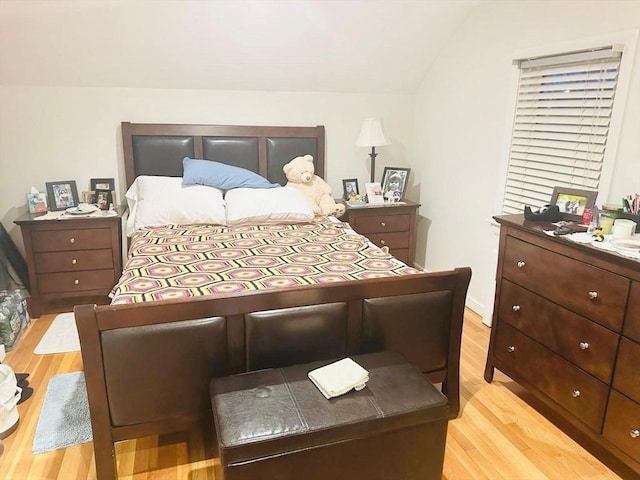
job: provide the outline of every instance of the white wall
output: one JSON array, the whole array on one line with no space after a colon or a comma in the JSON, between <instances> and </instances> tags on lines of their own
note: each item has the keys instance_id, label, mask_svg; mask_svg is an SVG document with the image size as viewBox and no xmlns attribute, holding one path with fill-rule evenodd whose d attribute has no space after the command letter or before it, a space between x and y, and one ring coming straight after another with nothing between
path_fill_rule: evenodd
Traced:
<instances>
[{"instance_id":1,"label":"white wall","mask_svg":"<svg viewBox=\"0 0 640 480\"><path fill-rule=\"evenodd\" d=\"M90 178L115 177L121 200L125 191L120 126L121 121L148 123L183 123L314 126L320 124L326 126L327 180L333 189L334 196L341 196L343 178L358 178L362 190L370 175L368 149L354 146L363 119L372 116L381 116L392 145L378 149L377 170L379 179L385 165L406 166L408 146L411 142L414 96L398 94L344 94L135 89L11 87L0 87L0 155L0 219L17 243L22 248L18 227L12 221L27 210L25 195L32 185L44 192L46 181L76 180L79 191L88 189Z\"/></svg>"},{"instance_id":2,"label":"white wall","mask_svg":"<svg viewBox=\"0 0 640 480\"><path fill-rule=\"evenodd\" d=\"M466 265L473 267L473 275L468 298L468 305L482 313L490 293L490 280L495 275L494 250L497 244L497 229L489 224L494 209L500 178L505 139L510 133L508 106L515 50L567 41L640 27L640 1L485 1L475 9L429 70L416 98L416 147L410 158L412 165L420 173L416 180L422 205L419 229L419 244L426 259L418 257L430 271ZM640 191L640 55L636 52L630 88L609 198L598 200L603 203L620 203L621 195Z\"/></svg>"}]
</instances>

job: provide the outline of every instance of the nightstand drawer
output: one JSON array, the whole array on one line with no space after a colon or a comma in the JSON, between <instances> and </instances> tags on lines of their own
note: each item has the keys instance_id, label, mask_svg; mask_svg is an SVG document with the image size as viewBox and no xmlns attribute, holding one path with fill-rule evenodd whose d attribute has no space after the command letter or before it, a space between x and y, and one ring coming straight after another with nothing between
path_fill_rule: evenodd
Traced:
<instances>
[{"instance_id":1,"label":"nightstand drawer","mask_svg":"<svg viewBox=\"0 0 640 480\"><path fill-rule=\"evenodd\" d=\"M356 217L353 227L358 233L364 234L371 238L370 233L393 232L402 232L410 230L410 214L399 214L397 215L364 215Z\"/></svg>"},{"instance_id":2,"label":"nightstand drawer","mask_svg":"<svg viewBox=\"0 0 640 480\"><path fill-rule=\"evenodd\" d=\"M112 269L96 270L73 272L63 273L51 273L38 275L38 284L40 292L44 294L51 293L83 291L88 290L104 290L106 295L115 284L115 277L113 268Z\"/></svg>"},{"instance_id":3,"label":"nightstand drawer","mask_svg":"<svg viewBox=\"0 0 640 480\"><path fill-rule=\"evenodd\" d=\"M34 231L32 235L33 252L48 252L70 250L89 250L97 249L112 248L112 243L111 230L108 228L89 228L85 229Z\"/></svg>"},{"instance_id":4,"label":"nightstand drawer","mask_svg":"<svg viewBox=\"0 0 640 480\"><path fill-rule=\"evenodd\" d=\"M38 253L34 254L35 267L38 273L46 273L100 269L108 269L113 268L113 251L110 249L101 249L99 250L85 250L62 252Z\"/></svg>"},{"instance_id":5,"label":"nightstand drawer","mask_svg":"<svg viewBox=\"0 0 640 480\"><path fill-rule=\"evenodd\" d=\"M409 232L388 232L390 233L385 233L367 234L367 238L368 238L375 244L380 247L388 246L391 249L397 249L408 248L410 239L409 236Z\"/></svg>"}]
</instances>

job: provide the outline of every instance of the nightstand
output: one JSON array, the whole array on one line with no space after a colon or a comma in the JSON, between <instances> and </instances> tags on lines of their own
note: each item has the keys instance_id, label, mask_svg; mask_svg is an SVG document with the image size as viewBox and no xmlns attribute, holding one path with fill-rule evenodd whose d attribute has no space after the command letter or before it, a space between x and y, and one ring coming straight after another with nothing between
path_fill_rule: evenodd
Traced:
<instances>
[{"instance_id":1,"label":"nightstand","mask_svg":"<svg viewBox=\"0 0 640 480\"><path fill-rule=\"evenodd\" d=\"M117 215L113 216L65 219L61 220L37 220L34 214L26 214L14 221L21 229L29 275L30 313L32 317L38 317L42 314L44 305L54 300L64 300L85 297L99 297L100 303L108 303L108 294L119 278L122 270L122 211L117 209Z\"/></svg>"},{"instance_id":2,"label":"nightstand","mask_svg":"<svg viewBox=\"0 0 640 480\"><path fill-rule=\"evenodd\" d=\"M355 231L367 237L375 244L381 247L387 246L392 255L408 265L412 266L415 258L416 238L416 215L420 204L405 200L400 203L368 204L360 207L352 207L346 204L346 211L342 218L350 224Z\"/></svg>"}]
</instances>

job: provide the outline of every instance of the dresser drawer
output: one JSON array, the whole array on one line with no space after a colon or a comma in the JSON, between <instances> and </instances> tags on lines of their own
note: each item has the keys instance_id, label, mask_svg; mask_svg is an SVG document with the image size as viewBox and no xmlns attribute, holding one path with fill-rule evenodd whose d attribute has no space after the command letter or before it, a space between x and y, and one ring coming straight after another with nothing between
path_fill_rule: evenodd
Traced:
<instances>
[{"instance_id":1,"label":"dresser drawer","mask_svg":"<svg viewBox=\"0 0 640 480\"><path fill-rule=\"evenodd\" d=\"M366 235L370 238L372 237L368 234L374 233L391 232L402 232L410 230L410 214L396 214L394 215L360 215L356 216L354 223L352 227L359 233Z\"/></svg>"},{"instance_id":2,"label":"dresser drawer","mask_svg":"<svg viewBox=\"0 0 640 480\"><path fill-rule=\"evenodd\" d=\"M87 229L35 231L32 234L33 252L47 252L73 250L112 249L112 244L111 229L107 228Z\"/></svg>"},{"instance_id":3,"label":"dresser drawer","mask_svg":"<svg viewBox=\"0 0 640 480\"><path fill-rule=\"evenodd\" d=\"M37 273L47 273L71 271L113 268L113 251L110 249L102 249L98 250L61 251L57 252L39 253L34 254L35 265Z\"/></svg>"},{"instance_id":4,"label":"dresser drawer","mask_svg":"<svg viewBox=\"0 0 640 480\"><path fill-rule=\"evenodd\" d=\"M633 339L638 342L640 342L640 282L632 282L626 316L624 326L624 334L628 337Z\"/></svg>"},{"instance_id":5,"label":"dresser drawer","mask_svg":"<svg viewBox=\"0 0 640 480\"><path fill-rule=\"evenodd\" d=\"M613 387L626 395L640 404L640 344L639 344L622 336L620 344L613 383Z\"/></svg>"},{"instance_id":6,"label":"dresser drawer","mask_svg":"<svg viewBox=\"0 0 640 480\"><path fill-rule=\"evenodd\" d=\"M630 284L629 279L613 273L550 251L507 235L502 276L516 283L601 324L617 332L621 332Z\"/></svg>"},{"instance_id":7,"label":"dresser drawer","mask_svg":"<svg viewBox=\"0 0 640 480\"><path fill-rule=\"evenodd\" d=\"M380 247L388 246L390 249L403 248L409 248L409 232L388 232L390 233L376 234L367 234L367 238L368 238L376 245Z\"/></svg>"},{"instance_id":8,"label":"dresser drawer","mask_svg":"<svg viewBox=\"0 0 640 480\"><path fill-rule=\"evenodd\" d=\"M115 277L113 268L112 269L96 270L61 273L50 273L38 275L38 284L40 292L44 294L50 293L75 292L79 292L89 290L103 290L107 293L115 285Z\"/></svg>"},{"instance_id":9,"label":"dresser drawer","mask_svg":"<svg viewBox=\"0 0 640 480\"><path fill-rule=\"evenodd\" d=\"M636 462L640 462L640 405L630 400L614 390L611 390L603 432L603 436L612 443L635 460Z\"/></svg>"},{"instance_id":10,"label":"dresser drawer","mask_svg":"<svg viewBox=\"0 0 640 480\"><path fill-rule=\"evenodd\" d=\"M601 432L608 392L608 387L604 384L507 324L499 323L494 348L494 356L505 364L501 369L508 375L513 373L527 381L558 404L562 408L558 411L566 410L596 432Z\"/></svg>"},{"instance_id":11,"label":"dresser drawer","mask_svg":"<svg viewBox=\"0 0 640 480\"><path fill-rule=\"evenodd\" d=\"M606 383L610 383L620 336L604 327L547 300L507 280L501 282L501 295L499 309L500 320L513 326L594 376Z\"/></svg>"}]
</instances>

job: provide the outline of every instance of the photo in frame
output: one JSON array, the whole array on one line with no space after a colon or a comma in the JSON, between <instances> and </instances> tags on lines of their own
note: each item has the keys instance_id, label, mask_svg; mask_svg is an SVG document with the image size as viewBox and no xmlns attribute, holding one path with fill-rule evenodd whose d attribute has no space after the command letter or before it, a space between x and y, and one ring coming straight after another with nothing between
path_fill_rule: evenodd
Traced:
<instances>
[{"instance_id":1,"label":"photo in frame","mask_svg":"<svg viewBox=\"0 0 640 480\"><path fill-rule=\"evenodd\" d=\"M83 203L92 204L96 204L95 191L83 191L81 196L82 202Z\"/></svg>"},{"instance_id":2,"label":"photo in frame","mask_svg":"<svg viewBox=\"0 0 640 480\"><path fill-rule=\"evenodd\" d=\"M114 178L91 178L90 181L90 190L94 191L97 190L104 190L115 191L115 182Z\"/></svg>"},{"instance_id":3,"label":"photo in frame","mask_svg":"<svg viewBox=\"0 0 640 480\"><path fill-rule=\"evenodd\" d=\"M72 180L64 180L66 181L46 182L46 187L49 207L51 211L59 211L78 206L79 200L76 182Z\"/></svg>"},{"instance_id":4,"label":"photo in frame","mask_svg":"<svg viewBox=\"0 0 640 480\"><path fill-rule=\"evenodd\" d=\"M555 186L549 204L558 206L562 219L575 221L581 223L583 214L585 209L593 209L596 199L597 191L582 190L565 187L561 187Z\"/></svg>"},{"instance_id":5,"label":"photo in frame","mask_svg":"<svg viewBox=\"0 0 640 480\"><path fill-rule=\"evenodd\" d=\"M94 191L95 195L95 204L102 210L109 210L113 202L113 193L111 190L101 189L97 189Z\"/></svg>"},{"instance_id":6,"label":"photo in frame","mask_svg":"<svg viewBox=\"0 0 640 480\"><path fill-rule=\"evenodd\" d=\"M384 203L384 198L382 188L380 182L374 182L372 183L366 183L365 187L367 195L367 202L370 204L379 204Z\"/></svg>"},{"instance_id":7,"label":"photo in frame","mask_svg":"<svg viewBox=\"0 0 640 480\"><path fill-rule=\"evenodd\" d=\"M394 167L385 167L384 170L381 183L384 199L387 201L401 201L404 197L410 172L410 168Z\"/></svg>"},{"instance_id":8,"label":"photo in frame","mask_svg":"<svg viewBox=\"0 0 640 480\"><path fill-rule=\"evenodd\" d=\"M344 200L348 201L352 199L356 199L359 198L360 193L357 179L342 179L343 187L343 196Z\"/></svg>"}]
</instances>

